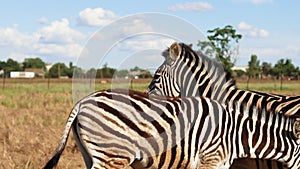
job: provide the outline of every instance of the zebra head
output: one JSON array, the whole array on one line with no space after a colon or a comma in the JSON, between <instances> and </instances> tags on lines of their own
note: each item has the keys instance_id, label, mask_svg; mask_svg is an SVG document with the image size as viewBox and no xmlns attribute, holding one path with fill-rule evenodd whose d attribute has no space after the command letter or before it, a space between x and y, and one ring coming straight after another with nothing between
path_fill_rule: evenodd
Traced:
<instances>
[{"instance_id":1,"label":"zebra head","mask_svg":"<svg viewBox=\"0 0 300 169\"><path fill-rule=\"evenodd\" d=\"M168 48L162 52L162 55L165 59L162 65L160 65L156 71L155 70L154 76L150 84L147 89L148 93L151 94L169 96L177 97L180 96L181 92L179 88L179 85L176 74L176 70L178 59L181 55L181 49L182 49L181 45L177 42L175 42Z\"/></svg>"},{"instance_id":2,"label":"zebra head","mask_svg":"<svg viewBox=\"0 0 300 169\"><path fill-rule=\"evenodd\" d=\"M155 73L152 81L148 87L147 91L151 94L163 95L168 96L204 96L212 98L220 97L221 93L225 90L232 85L231 80L228 84L227 73L225 73L222 65L211 59L199 52L194 51L191 47L191 45L187 45L183 43L175 42L166 50L161 53L165 58L165 60Z\"/></svg>"}]
</instances>

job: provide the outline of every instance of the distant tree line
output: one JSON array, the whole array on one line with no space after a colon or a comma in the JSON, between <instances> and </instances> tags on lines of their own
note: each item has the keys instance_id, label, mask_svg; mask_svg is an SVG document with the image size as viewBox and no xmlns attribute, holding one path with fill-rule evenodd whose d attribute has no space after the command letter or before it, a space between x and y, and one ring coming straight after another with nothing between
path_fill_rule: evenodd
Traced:
<instances>
[{"instance_id":1,"label":"distant tree line","mask_svg":"<svg viewBox=\"0 0 300 169\"><path fill-rule=\"evenodd\" d=\"M248 63L248 68L246 72L237 72L238 77L239 76L246 75L250 78L263 78L274 77L278 79L283 78L285 78L289 80L299 80L300 73L300 69L294 65L290 59L279 59L273 67L271 63L266 62L262 62L262 64L260 64L260 62L257 56L258 55L251 55L250 61Z\"/></svg>"},{"instance_id":2,"label":"distant tree line","mask_svg":"<svg viewBox=\"0 0 300 169\"><path fill-rule=\"evenodd\" d=\"M45 73L44 77L51 78L56 78L65 77L72 78L74 74L76 77L91 78L110 78L114 77L127 78L131 78L135 76L139 78L150 78L152 74L148 71L137 67L127 70L126 69L120 70L113 68L109 67L105 63L102 68L92 68L87 71L79 67L76 66L75 67L71 61L68 66L63 63L57 63L53 64L49 70L46 69L46 63L39 58L26 58L21 64L12 59L8 59L5 63L5 61L0 61L0 77L10 77L10 72L15 71L24 71L27 69L42 69Z\"/></svg>"}]
</instances>

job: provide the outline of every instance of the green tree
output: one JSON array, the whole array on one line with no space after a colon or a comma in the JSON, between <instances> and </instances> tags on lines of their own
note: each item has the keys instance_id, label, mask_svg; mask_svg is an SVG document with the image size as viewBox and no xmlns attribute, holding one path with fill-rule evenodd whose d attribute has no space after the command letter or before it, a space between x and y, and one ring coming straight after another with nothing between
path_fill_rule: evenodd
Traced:
<instances>
[{"instance_id":1,"label":"green tree","mask_svg":"<svg viewBox=\"0 0 300 169\"><path fill-rule=\"evenodd\" d=\"M99 69L97 69L96 78L112 78L116 70L116 69L108 67L106 63L105 65L104 63L103 68Z\"/></svg>"},{"instance_id":2,"label":"green tree","mask_svg":"<svg viewBox=\"0 0 300 169\"><path fill-rule=\"evenodd\" d=\"M77 77L84 77L85 75L84 70L82 68L75 66L74 66L72 62L69 62L69 67L67 72L67 76L70 78L72 78L75 73L76 78Z\"/></svg>"},{"instance_id":3,"label":"green tree","mask_svg":"<svg viewBox=\"0 0 300 169\"><path fill-rule=\"evenodd\" d=\"M119 77L125 77L129 75L129 71L125 69L121 69L123 70L119 70L115 72L114 76Z\"/></svg>"},{"instance_id":4,"label":"green tree","mask_svg":"<svg viewBox=\"0 0 300 169\"><path fill-rule=\"evenodd\" d=\"M0 76L1 77L5 76L3 74L5 73L3 72L6 67L6 62L2 61L0 61L0 73L1 71Z\"/></svg>"},{"instance_id":5,"label":"green tree","mask_svg":"<svg viewBox=\"0 0 300 169\"><path fill-rule=\"evenodd\" d=\"M29 68L41 68L45 70L46 70L46 67L45 62L44 62L39 58L26 58L23 63L23 67L24 69Z\"/></svg>"},{"instance_id":6,"label":"green tree","mask_svg":"<svg viewBox=\"0 0 300 169\"><path fill-rule=\"evenodd\" d=\"M71 68L73 69L69 68L70 71L68 73L68 77L70 77L70 78L74 76L75 74L77 78L80 77L84 77L85 75L84 70L82 68L75 66L73 67Z\"/></svg>"},{"instance_id":7,"label":"green tree","mask_svg":"<svg viewBox=\"0 0 300 169\"><path fill-rule=\"evenodd\" d=\"M279 77L279 76L283 75L284 69L284 59L279 59L281 60L278 60L276 64L274 66L271 72L272 72L272 75L275 76Z\"/></svg>"},{"instance_id":8,"label":"green tree","mask_svg":"<svg viewBox=\"0 0 300 169\"><path fill-rule=\"evenodd\" d=\"M234 76L241 77L247 73L242 70L235 70L232 72L236 75Z\"/></svg>"},{"instance_id":9,"label":"green tree","mask_svg":"<svg viewBox=\"0 0 300 169\"><path fill-rule=\"evenodd\" d=\"M6 66L6 62L2 61L0 61L0 70L3 70Z\"/></svg>"},{"instance_id":10,"label":"green tree","mask_svg":"<svg viewBox=\"0 0 300 169\"><path fill-rule=\"evenodd\" d=\"M207 31L210 35L207 37L210 42L203 41L199 41L198 45L198 47L199 45L201 50L205 50L204 53L209 53L211 54L214 50L215 52L216 58L221 61L224 67L225 71L229 72L230 74L229 75L231 76L232 71L231 69L234 65L236 57L238 53L238 43L239 41L242 37L242 35L237 33L235 29L230 25L228 25L223 28L216 28L212 30Z\"/></svg>"},{"instance_id":11,"label":"green tree","mask_svg":"<svg viewBox=\"0 0 300 169\"><path fill-rule=\"evenodd\" d=\"M68 76L69 74L69 68L63 63L57 63L53 65L50 69L48 73L48 76L52 78L59 78L61 76Z\"/></svg>"},{"instance_id":12,"label":"green tree","mask_svg":"<svg viewBox=\"0 0 300 169\"><path fill-rule=\"evenodd\" d=\"M134 66L136 67L130 69L130 71L144 71L144 69L137 67L139 66Z\"/></svg>"},{"instance_id":13,"label":"green tree","mask_svg":"<svg viewBox=\"0 0 300 169\"><path fill-rule=\"evenodd\" d=\"M289 76L289 77L293 76L297 76L299 75L298 72L299 68L294 66L294 65L290 59L280 59L274 66L272 70L272 75L279 77L280 76Z\"/></svg>"},{"instance_id":14,"label":"green tree","mask_svg":"<svg viewBox=\"0 0 300 169\"><path fill-rule=\"evenodd\" d=\"M299 68L297 66L297 68L293 65L291 60L289 59L280 59L274 66L272 70L272 74L273 76L277 76L277 78L280 78L281 84L280 88L282 91L283 78L284 76L293 77L291 76L298 78L298 73Z\"/></svg>"},{"instance_id":15,"label":"green tree","mask_svg":"<svg viewBox=\"0 0 300 169\"><path fill-rule=\"evenodd\" d=\"M5 68L4 66L4 71L6 76L9 77L10 72L13 71L20 71L23 69L19 66L21 65L16 61L12 59L9 58L6 63Z\"/></svg>"},{"instance_id":16,"label":"green tree","mask_svg":"<svg viewBox=\"0 0 300 169\"><path fill-rule=\"evenodd\" d=\"M267 76L271 74L272 72L271 73L272 67L271 63L263 62L261 68L262 66L262 75Z\"/></svg>"},{"instance_id":17,"label":"green tree","mask_svg":"<svg viewBox=\"0 0 300 169\"><path fill-rule=\"evenodd\" d=\"M95 78L96 76L97 70L94 68L89 69L86 73L86 77L89 78Z\"/></svg>"},{"instance_id":18,"label":"green tree","mask_svg":"<svg viewBox=\"0 0 300 169\"><path fill-rule=\"evenodd\" d=\"M296 68L290 59L286 59L284 65L285 68L283 74L286 76L293 76L293 74L297 71Z\"/></svg>"},{"instance_id":19,"label":"green tree","mask_svg":"<svg viewBox=\"0 0 300 169\"><path fill-rule=\"evenodd\" d=\"M297 74L298 70L297 69L294 65L290 59L280 59L274 66L272 70L272 75L277 76L277 77L280 76L294 76L292 75Z\"/></svg>"},{"instance_id":20,"label":"green tree","mask_svg":"<svg viewBox=\"0 0 300 169\"><path fill-rule=\"evenodd\" d=\"M251 58L249 62L248 63L249 68L247 70L247 74L249 77L250 78L259 77L259 76L261 72L260 61L258 59L257 55L251 55Z\"/></svg>"}]
</instances>

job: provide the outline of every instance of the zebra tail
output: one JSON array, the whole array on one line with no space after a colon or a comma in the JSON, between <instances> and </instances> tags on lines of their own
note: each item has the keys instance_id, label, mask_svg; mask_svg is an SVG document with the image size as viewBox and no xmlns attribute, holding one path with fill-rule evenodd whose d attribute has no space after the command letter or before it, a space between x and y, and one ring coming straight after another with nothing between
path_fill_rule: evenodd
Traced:
<instances>
[{"instance_id":1,"label":"zebra tail","mask_svg":"<svg viewBox=\"0 0 300 169\"><path fill-rule=\"evenodd\" d=\"M79 111L79 103L75 105L71 112L69 116L66 124L65 127L63 134L59 143L59 145L54 156L50 159L44 167L43 169L50 169L54 168L57 164L59 160L61 155L65 148L69 134L73 123L76 118Z\"/></svg>"}]
</instances>

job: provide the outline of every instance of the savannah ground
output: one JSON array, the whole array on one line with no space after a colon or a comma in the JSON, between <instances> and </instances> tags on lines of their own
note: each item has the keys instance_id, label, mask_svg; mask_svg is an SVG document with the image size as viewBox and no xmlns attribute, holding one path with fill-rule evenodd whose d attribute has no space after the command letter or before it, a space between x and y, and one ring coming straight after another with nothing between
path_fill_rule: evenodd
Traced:
<instances>
[{"instance_id":1,"label":"savannah ground","mask_svg":"<svg viewBox=\"0 0 300 169\"><path fill-rule=\"evenodd\" d=\"M4 87L0 78L0 169L40 169L54 153L60 139L68 115L73 105L72 88L72 79L50 79L49 84L47 79L35 79L31 80L21 79L6 79ZM295 95L300 95L300 81L283 81L282 91L280 88L280 82L276 81L250 80L249 89L280 94ZM73 169L86 168L80 153L75 144L72 134L71 134L68 141L68 144L58 164L58 169ZM135 80L128 86L136 90L145 90L151 79L145 79L141 80ZM107 89L111 87L110 80L96 80L96 90ZM244 81L237 81L238 87L245 89L247 85Z\"/></svg>"}]
</instances>

